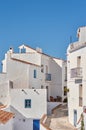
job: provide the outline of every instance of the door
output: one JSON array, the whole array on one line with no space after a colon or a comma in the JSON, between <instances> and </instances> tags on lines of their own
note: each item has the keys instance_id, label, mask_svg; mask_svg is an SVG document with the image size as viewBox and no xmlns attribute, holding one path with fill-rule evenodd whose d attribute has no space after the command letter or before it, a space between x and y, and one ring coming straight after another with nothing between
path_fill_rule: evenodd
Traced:
<instances>
[{"instance_id":1,"label":"door","mask_svg":"<svg viewBox=\"0 0 86 130\"><path fill-rule=\"evenodd\" d=\"M48 85L47 87L46 85L47 96L47 100L48 102L49 90Z\"/></svg>"},{"instance_id":2,"label":"door","mask_svg":"<svg viewBox=\"0 0 86 130\"><path fill-rule=\"evenodd\" d=\"M74 110L74 126L78 125L77 124L77 110Z\"/></svg>"},{"instance_id":3,"label":"door","mask_svg":"<svg viewBox=\"0 0 86 130\"><path fill-rule=\"evenodd\" d=\"M40 130L40 120L33 120L33 130Z\"/></svg>"}]
</instances>

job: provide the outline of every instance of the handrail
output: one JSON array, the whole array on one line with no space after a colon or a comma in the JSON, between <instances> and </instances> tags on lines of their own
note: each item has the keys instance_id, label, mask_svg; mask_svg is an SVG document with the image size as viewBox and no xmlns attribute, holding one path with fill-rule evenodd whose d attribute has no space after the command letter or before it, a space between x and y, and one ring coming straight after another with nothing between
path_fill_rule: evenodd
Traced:
<instances>
[{"instance_id":1,"label":"handrail","mask_svg":"<svg viewBox=\"0 0 86 130\"><path fill-rule=\"evenodd\" d=\"M47 130L52 130L52 129L45 125L45 122L47 118L47 115L45 113L40 120L40 124Z\"/></svg>"}]
</instances>

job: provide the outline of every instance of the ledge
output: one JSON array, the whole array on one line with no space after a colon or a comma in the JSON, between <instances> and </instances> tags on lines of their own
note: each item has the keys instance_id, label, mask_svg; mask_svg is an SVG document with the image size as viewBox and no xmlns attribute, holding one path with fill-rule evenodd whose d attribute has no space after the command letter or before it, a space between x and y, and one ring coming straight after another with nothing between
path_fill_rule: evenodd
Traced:
<instances>
[{"instance_id":1,"label":"ledge","mask_svg":"<svg viewBox=\"0 0 86 130\"><path fill-rule=\"evenodd\" d=\"M45 124L46 118L47 120L47 115L45 113L40 120L40 124L47 130L53 130L51 129L47 126Z\"/></svg>"}]
</instances>

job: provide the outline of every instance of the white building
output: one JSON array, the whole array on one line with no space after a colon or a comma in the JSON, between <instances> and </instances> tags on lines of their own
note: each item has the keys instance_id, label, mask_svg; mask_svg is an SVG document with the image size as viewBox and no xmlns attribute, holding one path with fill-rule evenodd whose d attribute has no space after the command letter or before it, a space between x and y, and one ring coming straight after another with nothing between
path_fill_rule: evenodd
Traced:
<instances>
[{"instance_id":1,"label":"white building","mask_svg":"<svg viewBox=\"0 0 86 130\"><path fill-rule=\"evenodd\" d=\"M47 89L47 99L50 100L50 96L57 98L57 96L58 96L62 97L62 101L66 95L64 93L64 89L67 85L66 84L66 72L67 68L66 65L66 61L62 60L63 59L54 58L50 56L43 53L42 54L42 49L38 48L36 48L36 50L26 45L22 45L20 46L19 47L19 53L14 53L13 48L9 48L11 49L5 54L5 58L2 62L3 67L2 65L3 70L2 71L3 75L7 74L5 75L7 76L3 76L3 78L6 77L8 78L6 79L10 81L10 87L13 88L20 88L27 89L25 88L34 89ZM2 80L2 78L0 79Z\"/></svg>"},{"instance_id":2,"label":"white building","mask_svg":"<svg viewBox=\"0 0 86 130\"><path fill-rule=\"evenodd\" d=\"M4 130L8 129L13 130L31 130L39 130L40 128L40 121L41 117L45 114L47 114L47 100L46 89L14 89L10 89L9 87L9 83L11 82L5 82L7 83L0 84L0 116L0 130Z\"/></svg>"},{"instance_id":3,"label":"white building","mask_svg":"<svg viewBox=\"0 0 86 130\"><path fill-rule=\"evenodd\" d=\"M83 111L83 106L86 106L86 27L80 27L77 32L79 40L76 42L70 44L67 50L67 71L68 69L67 74L68 75L67 78L68 82L67 85L69 89L68 98L69 117L69 121L74 125L76 126L76 123L78 120L82 111Z\"/></svg>"},{"instance_id":4,"label":"white building","mask_svg":"<svg viewBox=\"0 0 86 130\"><path fill-rule=\"evenodd\" d=\"M7 119L7 121L5 125L2 121L0 127L1 130L6 130L6 128L10 129L11 130L20 130L18 129L25 130L32 130L36 130L36 127L38 127L37 130L40 129L40 118L45 114L47 114L47 100L50 100L50 96L55 97L53 98L57 99L57 96L62 98L63 101L66 96L64 92L64 88L66 88L67 74L67 70L66 61L59 59L51 57L48 55L44 54L40 48L36 48L36 50L25 45L21 45L19 48L19 53L14 53L13 48L10 48L8 52L5 54L5 58L2 62L2 72L0 75L0 103L6 106L5 111L10 113L11 115L13 112L13 119Z\"/></svg>"}]
</instances>

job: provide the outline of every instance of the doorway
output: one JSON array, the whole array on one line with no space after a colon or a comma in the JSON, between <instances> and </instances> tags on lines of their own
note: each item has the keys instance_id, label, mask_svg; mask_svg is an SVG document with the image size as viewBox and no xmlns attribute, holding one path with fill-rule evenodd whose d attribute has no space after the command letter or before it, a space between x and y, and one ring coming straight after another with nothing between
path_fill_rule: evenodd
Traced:
<instances>
[{"instance_id":1,"label":"doorway","mask_svg":"<svg viewBox=\"0 0 86 130\"><path fill-rule=\"evenodd\" d=\"M36 119L34 120L33 121L33 130L40 130L40 120Z\"/></svg>"},{"instance_id":2,"label":"doorway","mask_svg":"<svg viewBox=\"0 0 86 130\"><path fill-rule=\"evenodd\" d=\"M74 126L78 125L77 124L77 110L74 110Z\"/></svg>"},{"instance_id":3,"label":"doorway","mask_svg":"<svg viewBox=\"0 0 86 130\"><path fill-rule=\"evenodd\" d=\"M46 86L47 96L47 102L48 100L49 92L49 88L50 87Z\"/></svg>"}]
</instances>

